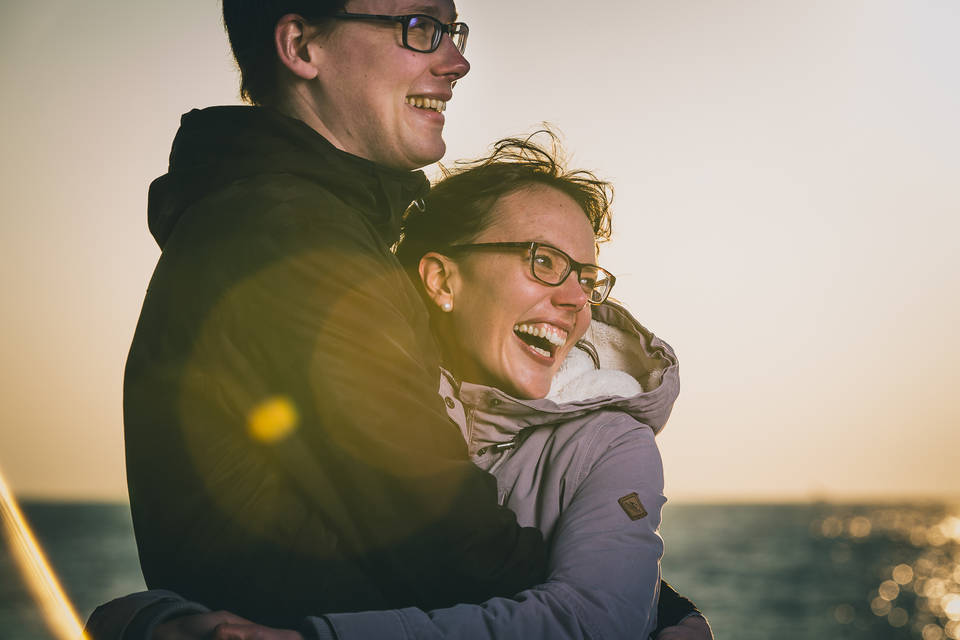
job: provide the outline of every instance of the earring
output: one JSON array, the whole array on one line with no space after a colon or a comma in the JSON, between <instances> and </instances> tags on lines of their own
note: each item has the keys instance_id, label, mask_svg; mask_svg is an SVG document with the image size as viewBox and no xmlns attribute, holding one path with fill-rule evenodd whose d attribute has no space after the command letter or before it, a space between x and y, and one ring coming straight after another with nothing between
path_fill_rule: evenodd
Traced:
<instances>
[{"instance_id":1,"label":"earring","mask_svg":"<svg viewBox=\"0 0 960 640\"><path fill-rule=\"evenodd\" d=\"M453 306L452 302L448 301L441 304L441 307L444 312L448 312L452 311Z\"/></svg>"}]
</instances>

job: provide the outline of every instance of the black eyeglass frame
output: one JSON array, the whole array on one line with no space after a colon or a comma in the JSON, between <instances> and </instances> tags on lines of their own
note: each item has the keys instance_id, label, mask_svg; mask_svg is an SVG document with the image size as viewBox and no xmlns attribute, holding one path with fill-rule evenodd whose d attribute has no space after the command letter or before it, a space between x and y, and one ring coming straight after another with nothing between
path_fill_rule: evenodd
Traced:
<instances>
[{"instance_id":1,"label":"black eyeglass frame","mask_svg":"<svg viewBox=\"0 0 960 640\"><path fill-rule=\"evenodd\" d=\"M432 53L438 49L444 35L449 35L455 46L462 55L464 53L469 32L469 26L463 22L454 22L446 24L431 16L424 14L391 15L339 12L329 16L335 19L369 21L398 23L402 25L402 47L421 53ZM410 23L414 18L423 18L435 24L435 35L429 49L421 49L411 46L408 41L408 31ZM453 35L463 35L458 46Z\"/></svg>"},{"instance_id":2,"label":"black eyeglass frame","mask_svg":"<svg viewBox=\"0 0 960 640\"><path fill-rule=\"evenodd\" d=\"M539 282L545 285L554 287L562 285L573 271L577 273L578 283L582 277L582 268L589 267L596 269L598 273L605 274L609 279L609 285L603 293L603 297L595 302L592 298L592 292L597 290L592 288L589 292L585 290L588 296L588 302L593 305L600 305L607 299L615 284L617 278L607 270L597 265L579 262L570 257L567 253L554 246L542 242L530 241L528 242L495 242L448 245L445 250L450 251L481 249L525 249L530 251L530 257L529 262L531 275ZM566 258L568 265L558 282L549 282L537 275L534 261L537 254L537 248L542 246L557 252Z\"/></svg>"}]
</instances>

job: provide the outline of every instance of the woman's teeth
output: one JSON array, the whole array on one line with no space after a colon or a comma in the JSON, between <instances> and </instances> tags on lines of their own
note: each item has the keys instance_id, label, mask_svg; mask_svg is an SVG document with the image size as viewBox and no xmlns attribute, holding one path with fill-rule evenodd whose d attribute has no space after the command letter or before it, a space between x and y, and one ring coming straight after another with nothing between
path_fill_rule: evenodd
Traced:
<instances>
[{"instance_id":1,"label":"woman's teeth","mask_svg":"<svg viewBox=\"0 0 960 640\"><path fill-rule=\"evenodd\" d=\"M536 325L530 324L518 324L514 326L514 331L518 333L523 333L544 339L556 347L562 346L566 341L568 332L548 324L540 324ZM538 349L536 346L532 348Z\"/></svg>"},{"instance_id":2,"label":"woman's teeth","mask_svg":"<svg viewBox=\"0 0 960 640\"><path fill-rule=\"evenodd\" d=\"M540 355L546 358L550 358L552 354L548 351L534 345L528 345L529 348Z\"/></svg>"},{"instance_id":3,"label":"woman's teeth","mask_svg":"<svg viewBox=\"0 0 960 640\"><path fill-rule=\"evenodd\" d=\"M422 97L406 97L406 103L417 108L424 109L430 109L439 112L445 111L446 106L446 102L442 100Z\"/></svg>"}]
</instances>

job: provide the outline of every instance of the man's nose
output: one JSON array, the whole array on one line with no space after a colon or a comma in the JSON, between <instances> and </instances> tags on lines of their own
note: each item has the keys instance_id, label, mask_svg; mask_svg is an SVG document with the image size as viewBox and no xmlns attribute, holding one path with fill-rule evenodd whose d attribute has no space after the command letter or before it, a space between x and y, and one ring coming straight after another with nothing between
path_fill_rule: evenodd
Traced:
<instances>
[{"instance_id":1,"label":"man's nose","mask_svg":"<svg viewBox=\"0 0 960 640\"><path fill-rule=\"evenodd\" d=\"M448 76L451 82L455 82L467 74L470 69L470 64L453 42L452 37L448 34L444 34L436 51L433 55L437 56L437 63L434 69L434 73L439 76Z\"/></svg>"}]
</instances>

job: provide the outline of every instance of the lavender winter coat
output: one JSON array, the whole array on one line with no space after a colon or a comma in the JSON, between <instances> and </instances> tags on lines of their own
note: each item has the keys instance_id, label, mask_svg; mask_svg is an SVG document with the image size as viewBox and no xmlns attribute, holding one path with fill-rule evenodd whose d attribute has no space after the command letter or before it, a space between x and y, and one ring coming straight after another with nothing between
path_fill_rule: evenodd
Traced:
<instances>
[{"instance_id":1,"label":"lavender winter coat","mask_svg":"<svg viewBox=\"0 0 960 640\"><path fill-rule=\"evenodd\" d=\"M557 376L547 400L517 400L494 388L457 382L448 374L443 376L440 389L450 415L462 431L474 463L497 477L500 501L516 513L521 525L540 527L550 546L548 581L510 598L495 598L478 605L462 605L427 612L414 608L386 611L328 615L313 622L315 636L328 637L330 626L340 640L368 638L407 640L423 638L503 639L508 638L646 638L655 627L663 544L658 532L661 508L664 503L662 463L654 436L664 427L679 390L678 363L671 348L636 322L623 307L609 302L594 310L594 318L585 339L594 346L593 352L574 349Z\"/></svg>"}]
</instances>

